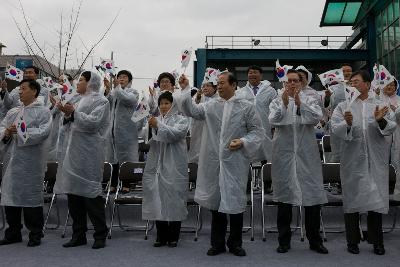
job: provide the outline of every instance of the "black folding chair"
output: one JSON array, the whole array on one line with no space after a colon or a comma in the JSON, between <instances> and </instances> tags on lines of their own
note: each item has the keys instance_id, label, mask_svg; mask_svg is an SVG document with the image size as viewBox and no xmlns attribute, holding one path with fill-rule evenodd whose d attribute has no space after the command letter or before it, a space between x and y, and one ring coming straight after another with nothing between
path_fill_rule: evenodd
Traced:
<instances>
[{"instance_id":1,"label":"black folding chair","mask_svg":"<svg viewBox=\"0 0 400 267\"><path fill-rule=\"evenodd\" d=\"M109 201L110 192L111 186L111 181L112 177L113 167L111 163L105 162L103 166L103 178L102 183L104 187L103 194L104 195L102 195L105 200L105 208L107 208ZM67 216L64 224L64 228L61 237L64 238L66 234L66 231L70 215L69 210L68 211Z\"/></svg>"},{"instance_id":2,"label":"black folding chair","mask_svg":"<svg viewBox=\"0 0 400 267\"><path fill-rule=\"evenodd\" d=\"M263 241L266 241L266 236L265 234L266 230L265 223L265 207L277 206L277 202L274 202L272 192L267 194L265 192L265 188L267 185L272 183L271 168L271 163L267 163L263 165L261 172L262 179L261 180L262 183L261 187L262 193L261 197L262 225L262 235ZM303 217L303 211L301 206L298 206L297 221L297 225L294 230L300 229L300 233L301 241L304 241ZM276 228L272 227L267 232L277 232Z\"/></svg>"},{"instance_id":3,"label":"black folding chair","mask_svg":"<svg viewBox=\"0 0 400 267\"><path fill-rule=\"evenodd\" d=\"M398 210L400 206L400 200L394 198L393 193L393 192L396 182L397 171L391 163L389 166L389 190L390 188L389 197L389 205L393 210L392 214L393 218L392 224L390 228L384 230L384 233L389 233L396 229L397 220L397 216Z\"/></svg>"},{"instance_id":4,"label":"black folding chair","mask_svg":"<svg viewBox=\"0 0 400 267\"><path fill-rule=\"evenodd\" d=\"M46 229L58 229L60 226L60 219L59 208L57 204L57 198L56 194L52 192L56 179L58 164L57 162L47 162L47 168L45 173L44 182L44 203L48 203L49 207L44 221L43 231L44 233ZM57 225L54 227L47 227L47 225L53 206L57 207L56 208L57 220ZM48 190L52 190L49 193Z\"/></svg>"},{"instance_id":5,"label":"black folding chair","mask_svg":"<svg viewBox=\"0 0 400 267\"><path fill-rule=\"evenodd\" d=\"M327 163L327 156L330 154L327 154L332 152L332 150L330 140L330 135L324 135L322 138L322 145L323 159L323 163Z\"/></svg>"},{"instance_id":6,"label":"black folding chair","mask_svg":"<svg viewBox=\"0 0 400 267\"><path fill-rule=\"evenodd\" d=\"M111 225L109 231L108 238L111 239L112 235L112 229L114 226L114 222L115 214L117 211L119 226L120 228L125 231L137 230L141 231L145 231L145 241L148 237L148 232L154 227L149 228L150 221L148 219L145 226L133 227L129 227L122 225L120 212L119 207L122 206L142 206L143 195L142 186L142 179L145 166L144 162L125 162L121 164L119 171L118 184L112 208ZM122 183L126 182L135 185L135 189L128 194L120 194L120 190L122 189Z\"/></svg>"},{"instance_id":7,"label":"black folding chair","mask_svg":"<svg viewBox=\"0 0 400 267\"><path fill-rule=\"evenodd\" d=\"M196 186L197 176L198 165L195 163L189 163L188 166L189 184L189 188L187 204L188 207L195 207L197 210L196 219L196 223L193 231L195 234L194 242L198 240L198 232L202 229L202 225L201 206L197 203L195 202L194 197L195 190Z\"/></svg>"}]
</instances>

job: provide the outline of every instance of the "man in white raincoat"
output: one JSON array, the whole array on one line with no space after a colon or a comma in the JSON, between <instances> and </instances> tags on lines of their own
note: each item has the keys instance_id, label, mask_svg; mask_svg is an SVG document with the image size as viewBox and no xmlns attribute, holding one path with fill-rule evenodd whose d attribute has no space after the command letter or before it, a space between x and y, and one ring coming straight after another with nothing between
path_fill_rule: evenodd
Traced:
<instances>
[{"instance_id":1,"label":"man in white raincoat","mask_svg":"<svg viewBox=\"0 0 400 267\"><path fill-rule=\"evenodd\" d=\"M182 93L182 111L186 115L205 122L200 151L197 181L195 195L196 202L212 211L211 240L211 247L206 254L213 256L226 251L225 238L227 227L227 213L230 218L230 234L227 243L230 252L237 256L245 256L246 252L242 247L243 212L246 208L247 199L246 192L250 160L261 144L263 136L263 131L259 119L256 115L253 103L235 95L235 90L237 86L237 81L233 74L228 72L223 72L218 78L218 92L220 97L198 105L194 105L190 96L189 83L184 74L180 79L180 86L184 89Z\"/></svg>"},{"instance_id":2,"label":"man in white raincoat","mask_svg":"<svg viewBox=\"0 0 400 267\"><path fill-rule=\"evenodd\" d=\"M342 64L342 68L344 79L344 83L340 83L335 85L330 86L332 93L328 90L326 90L326 94L324 104L325 107L329 109L331 115L340 102L345 101L345 86L349 83L352 72L352 68L350 64L345 63ZM331 152L332 150L330 157L329 162L339 162L341 153L340 149L341 147L342 139L334 134L331 129L331 123L330 121L328 127L330 136Z\"/></svg>"},{"instance_id":3,"label":"man in white raincoat","mask_svg":"<svg viewBox=\"0 0 400 267\"><path fill-rule=\"evenodd\" d=\"M265 137L259 150L253 160L258 161L265 161L271 158L271 151L272 127L269 122L268 117L270 112L269 108L270 104L274 98L276 98L277 94L276 90L272 87L270 82L266 80L262 81L262 74L263 72L261 67L253 65L248 68L247 73L248 77L248 81L245 86L239 89L238 93L243 94L244 98L254 103L255 107L256 113L259 117L263 128L265 133Z\"/></svg>"},{"instance_id":4,"label":"man in white raincoat","mask_svg":"<svg viewBox=\"0 0 400 267\"><path fill-rule=\"evenodd\" d=\"M288 70L287 75L288 80L281 95L274 99L270 106L270 112L269 119L275 130L272 149L272 182L274 199L278 204L277 224L279 234L278 238L279 244L276 252L285 253L290 249L291 231L290 225L292 218L292 205L305 207L305 221L306 235L309 241L310 249L323 254L329 253L327 249L323 246L320 234L320 214L321 204L328 202L323 186L322 170L318 147L314 132L314 127L322 117L322 112L317 99L301 90L301 77L297 70Z\"/></svg>"},{"instance_id":5,"label":"man in white raincoat","mask_svg":"<svg viewBox=\"0 0 400 267\"><path fill-rule=\"evenodd\" d=\"M391 135L396 129L396 123L394 119L394 115L384 103L376 99L373 94L369 94L371 80L367 71L357 71L351 75L351 83L360 93L359 97L349 106L347 101L339 104L332 115L332 132L343 140L340 157L341 169L341 180L343 196L343 205L345 216L347 246L349 253L359 254L358 244L361 238L359 228L359 213L368 213L367 221L368 225L368 230L366 238L374 247L374 253L380 255L385 253L383 242L382 223L382 214L386 214L389 209L389 195L388 188L390 144L385 140L385 136Z\"/></svg>"},{"instance_id":6,"label":"man in white raincoat","mask_svg":"<svg viewBox=\"0 0 400 267\"><path fill-rule=\"evenodd\" d=\"M6 149L6 154L4 163L2 184L1 205L5 207L6 219L9 227L6 229L4 239L0 241L0 245L5 245L22 241L21 232L22 227L21 222L21 212L24 211L24 222L26 227L29 231L29 239L28 246L32 247L40 245L43 232L43 178L45 173L47 148L45 144L50 132L51 126L51 118L50 111L36 100L40 91L40 86L35 80L24 80L20 82L19 95L22 105L10 110L0 125L0 137L2 149ZM17 131L18 124L20 130Z\"/></svg>"},{"instance_id":7,"label":"man in white raincoat","mask_svg":"<svg viewBox=\"0 0 400 267\"><path fill-rule=\"evenodd\" d=\"M17 87L10 92L7 90L4 91L4 95L3 99L5 107L9 110L10 109L21 105L21 103L19 95L19 87ZM33 66L29 66L24 69L24 74L23 72L24 79L31 79L35 80L39 82L40 81L38 78L39 73L39 69L37 67ZM36 101L47 107L49 102L49 91L45 86L41 86L40 93Z\"/></svg>"},{"instance_id":8,"label":"man in white raincoat","mask_svg":"<svg viewBox=\"0 0 400 267\"><path fill-rule=\"evenodd\" d=\"M181 221L185 220L188 213L187 209L188 177L188 166L186 136L188 131L189 125L187 118L178 114L177 108L171 92L165 90L158 99L160 114L157 118L153 117L149 119L149 125L152 131L152 137L149 141L150 147L143 176L143 197L142 216L143 220L152 220L156 221L157 233L157 239L153 246L158 247L168 244L171 247L176 247L179 237L181 225Z\"/></svg>"},{"instance_id":9,"label":"man in white raincoat","mask_svg":"<svg viewBox=\"0 0 400 267\"><path fill-rule=\"evenodd\" d=\"M101 182L103 177L104 151L106 132L109 126L110 116L109 102L103 95L99 93L102 83L100 76L94 72L85 71L81 74L77 87L77 91L82 97L76 109L72 104L67 103L60 109L65 115L64 120L69 120L71 124L68 139L68 144L63 164L62 172L58 179L54 188L54 192L60 194L68 194L68 206L73 223L73 230L72 239L63 245L65 247L74 247L86 244L87 214L94 226L95 231L93 235L95 240L92 249L104 248L107 234L107 227L105 217L104 199L101 197L102 187Z\"/></svg>"},{"instance_id":10,"label":"man in white raincoat","mask_svg":"<svg viewBox=\"0 0 400 267\"><path fill-rule=\"evenodd\" d=\"M111 120L109 132L111 144L111 148L110 155L107 155L108 159L113 165L113 173L111 186L115 188L117 185L119 169L120 164L127 162L138 162L138 125L130 119L138 104L139 96L138 91L132 87L132 74L126 70L122 70L117 73L116 86L107 96L108 99L111 105ZM123 192L129 191L129 185L123 185Z\"/></svg>"}]
</instances>

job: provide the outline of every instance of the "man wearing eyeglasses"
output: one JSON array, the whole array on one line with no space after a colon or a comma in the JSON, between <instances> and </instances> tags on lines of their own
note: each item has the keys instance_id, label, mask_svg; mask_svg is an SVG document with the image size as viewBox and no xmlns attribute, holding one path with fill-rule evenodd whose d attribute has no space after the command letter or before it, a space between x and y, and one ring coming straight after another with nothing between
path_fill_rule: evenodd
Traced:
<instances>
[{"instance_id":1,"label":"man wearing eyeglasses","mask_svg":"<svg viewBox=\"0 0 400 267\"><path fill-rule=\"evenodd\" d=\"M375 98L374 94L369 94L371 79L367 71L363 70L352 73L350 83L361 93L354 102L341 102L334 111L332 117L332 132L343 140L340 157L341 166L340 171L342 186L347 245L348 252L355 254L359 253L358 245L361 239L359 224L359 213L368 213L367 220L368 231L364 237L369 243L373 244L375 254L380 255L385 254L382 230L382 214L387 214L389 209L389 194L388 190L390 143L385 140L385 136L391 135L396 130L396 123L394 119L394 115L384 103Z\"/></svg>"},{"instance_id":2,"label":"man wearing eyeglasses","mask_svg":"<svg viewBox=\"0 0 400 267\"><path fill-rule=\"evenodd\" d=\"M317 99L301 90L301 77L297 70L287 70L287 81L281 95L274 99L270 106L269 120L275 129L272 145L272 180L274 199L278 204L277 222L279 247L277 249L277 253L286 253L290 248L291 234L292 206L303 206L305 210L305 221L306 235L309 241L310 249L318 253L327 254L328 250L323 246L320 234L320 214L321 204L328 202L323 186L322 169L317 142L315 140L314 127L322 117L322 111Z\"/></svg>"}]
</instances>

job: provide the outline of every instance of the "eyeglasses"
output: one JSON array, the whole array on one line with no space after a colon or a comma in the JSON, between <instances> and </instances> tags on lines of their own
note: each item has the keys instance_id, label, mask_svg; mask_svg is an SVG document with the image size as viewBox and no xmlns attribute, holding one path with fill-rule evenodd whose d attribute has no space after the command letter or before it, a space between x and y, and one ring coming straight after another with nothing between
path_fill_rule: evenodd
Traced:
<instances>
[{"instance_id":1,"label":"eyeglasses","mask_svg":"<svg viewBox=\"0 0 400 267\"><path fill-rule=\"evenodd\" d=\"M161 79L160 84L168 84L172 82L169 80L162 80Z\"/></svg>"},{"instance_id":2,"label":"eyeglasses","mask_svg":"<svg viewBox=\"0 0 400 267\"><path fill-rule=\"evenodd\" d=\"M289 79L288 78L287 83L298 83L301 81L298 79Z\"/></svg>"}]
</instances>

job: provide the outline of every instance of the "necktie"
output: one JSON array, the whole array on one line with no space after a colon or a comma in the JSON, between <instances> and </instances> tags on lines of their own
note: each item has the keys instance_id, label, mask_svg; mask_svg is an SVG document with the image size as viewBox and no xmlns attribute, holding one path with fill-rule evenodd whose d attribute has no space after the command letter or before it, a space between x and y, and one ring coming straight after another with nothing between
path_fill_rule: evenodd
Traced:
<instances>
[{"instance_id":1,"label":"necktie","mask_svg":"<svg viewBox=\"0 0 400 267\"><path fill-rule=\"evenodd\" d=\"M258 91L259 88L256 86L254 88L253 86L253 91L254 95L256 95Z\"/></svg>"}]
</instances>

